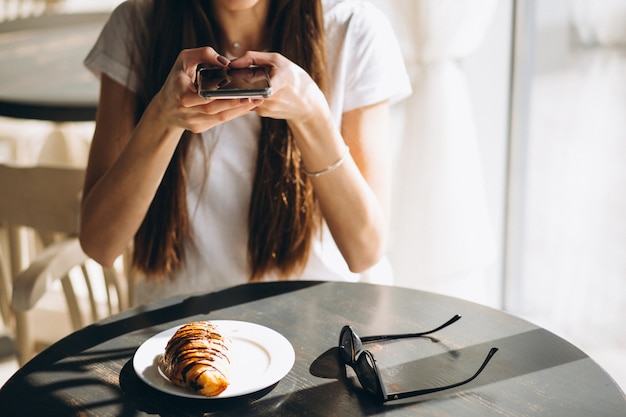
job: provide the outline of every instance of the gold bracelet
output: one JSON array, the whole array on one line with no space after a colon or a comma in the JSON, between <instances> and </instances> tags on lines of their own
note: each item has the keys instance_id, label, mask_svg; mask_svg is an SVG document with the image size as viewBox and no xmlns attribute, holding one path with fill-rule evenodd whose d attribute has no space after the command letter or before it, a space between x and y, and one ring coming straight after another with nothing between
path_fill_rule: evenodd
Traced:
<instances>
[{"instance_id":1,"label":"gold bracelet","mask_svg":"<svg viewBox=\"0 0 626 417\"><path fill-rule=\"evenodd\" d=\"M339 160L334 163L326 168L322 170L315 172L308 172L305 168L304 171L305 175L309 177L318 177L333 171L342 165L347 157L349 153L349 148L346 144L344 151Z\"/></svg>"}]
</instances>

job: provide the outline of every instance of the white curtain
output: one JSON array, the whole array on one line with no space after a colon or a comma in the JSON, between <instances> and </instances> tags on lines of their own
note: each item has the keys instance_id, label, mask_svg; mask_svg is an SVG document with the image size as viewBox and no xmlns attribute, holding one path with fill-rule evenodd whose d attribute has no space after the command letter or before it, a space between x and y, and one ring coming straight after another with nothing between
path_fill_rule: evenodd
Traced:
<instances>
[{"instance_id":1,"label":"white curtain","mask_svg":"<svg viewBox=\"0 0 626 417\"><path fill-rule=\"evenodd\" d=\"M461 62L479 46L489 26L497 0L408 0L372 1L391 18L402 47L414 91L412 97L394 107L395 128L394 179L390 257L395 272L397 285L439 292L471 299L487 303L485 271L495 260L495 241L488 213L481 162L469 93Z\"/></svg>"},{"instance_id":2,"label":"white curtain","mask_svg":"<svg viewBox=\"0 0 626 417\"><path fill-rule=\"evenodd\" d=\"M582 43L588 46L599 45L605 47L626 46L626 1L622 0L575 0L572 9L572 23Z\"/></svg>"}]
</instances>

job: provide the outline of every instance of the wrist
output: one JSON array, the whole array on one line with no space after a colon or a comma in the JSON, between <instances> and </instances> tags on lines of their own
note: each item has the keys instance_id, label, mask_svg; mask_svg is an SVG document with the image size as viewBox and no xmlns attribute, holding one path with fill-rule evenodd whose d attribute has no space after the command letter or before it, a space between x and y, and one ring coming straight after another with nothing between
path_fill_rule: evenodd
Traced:
<instances>
[{"instance_id":1,"label":"wrist","mask_svg":"<svg viewBox=\"0 0 626 417\"><path fill-rule=\"evenodd\" d=\"M335 125L329 112L318 114L314 117L301 120L297 123L289 124L296 140L296 143L301 153L306 176L315 178L331 172L340 167L350 155L348 146L345 143L338 129Z\"/></svg>"},{"instance_id":2,"label":"wrist","mask_svg":"<svg viewBox=\"0 0 626 417\"><path fill-rule=\"evenodd\" d=\"M177 142L184 132L185 128L179 125L174 118L169 115L167 101L163 100L159 92L148 105L139 123L144 124L152 131L155 133L160 132L157 136L162 140L166 140L169 138L175 138Z\"/></svg>"},{"instance_id":3,"label":"wrist","mask_svg":"<svg viewBox=\"0 0 626 417\"><path fill-rule=\"evenodd\" d=\"M340 157L333 163L327 167L319 171L311 172L305 169L304 170L305 175L312 178L316 178L330 173L340 167L345 161L349 155L349 148L346 144L344 150Z\"/></svg>"}]
</instances>

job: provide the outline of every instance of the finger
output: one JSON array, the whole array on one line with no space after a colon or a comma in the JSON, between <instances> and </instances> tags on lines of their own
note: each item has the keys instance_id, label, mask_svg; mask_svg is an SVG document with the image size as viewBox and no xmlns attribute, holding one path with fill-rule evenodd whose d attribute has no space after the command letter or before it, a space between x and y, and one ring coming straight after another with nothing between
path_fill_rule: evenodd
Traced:
<instances>
[{"instance_id":1,"label":"finger","mask_svg":"<svg viewBox=\"0 0 626 417\"><path fill-rule=\"evenodd\" d=\"M240 98L242 99L220 99L214 100L210 103L204 106L203 107L205 112L210 115L217 115L230 114L231 111L240 109L246 112L248 112L254 109L263 103L263 99Z\"/></svg>"},{"instance_id":2,"label":"finger","mask_svg":"<svg viewBox=\"0 0 626 417\"><path fill-rule=\"evenodd\" d=\"M179 56L181 61L182 69L191 79L195 79L195 75L196 69L199 64L208 64L214 66L226 68L229 64L230 60L216 52L212 47L202 47L191 49L183 50Z\"/></svg>"},{"instance_id":3,"label":"finger","mask_svg":"<svg viewBox=\"0 0 626 417\"><path fill-rule=\"evenodd\" d=\"M187 129L198 133L220 124L226 122L243 115L247 114L257 108L259 104L263 100L247 99L237 99L229 100L219 99L203 106L196 107L193 112L187 113L184 117L184 124Z\"/></svg>"},{"instance_id":4,"label":"finger","mask_svg":"<svg viewBox=\"0 0 626 417\"><path fill-rule=\"evenodd\" d=\"M277 53L253 51L247 51L244 55L231 61L230 62L230 67L235 68L243 68L255 65L256 66L262 66L271 67L278 66L286 60L283 56Z\"/></svg>"},{"instance_id":5,"label":"finger","mask_svg":"<svg viewBox=\"0 0 626 417\"><path fill-rule=\"evenodd\" d=\"M181 96L180 104L184 107L189 108L202 105L206 105L209 102L215 101L215 99L208 99L203 97L198 94L197 90L193 89L195 90L187 92Z\"/></svg>"},{"instance_id":6,"label":"finger","mask_svg":"<svg viewBox=\"0 0 626 417\"><path fill-rule=\"evenodd\" d=\"M208 101L203 99L202 103L190 108L196 113L200 113L206 116L216 116L221 117L222 113L228 112L234 109L241 109L247 112L254 109L263 103L263 99L252 99L245 98L241 99L215 99Z\"/></svg>"},{"instance_id":7,"label":"finger","mask_svg":"<svg viewBox=\"0 0 626 417\"><path fill-rule=\"evenodd\" d=\"M248 113L258 106L258 104L254 103L254 99L240 105L236 107L227 109L216 114L214 116L219 118L220 121L225 122L246 114Z\"/></svg>"}]
</instances>

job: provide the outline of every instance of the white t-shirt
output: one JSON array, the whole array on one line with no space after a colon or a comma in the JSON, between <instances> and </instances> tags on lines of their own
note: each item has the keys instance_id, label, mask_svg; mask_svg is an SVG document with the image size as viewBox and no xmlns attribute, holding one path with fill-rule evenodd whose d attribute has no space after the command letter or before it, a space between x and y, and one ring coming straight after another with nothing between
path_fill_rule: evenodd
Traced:
<instances>
[{"instance_id":1,"label":"white t-shirt","mask_svg":"<svg viewBox=\"0 0 626 417\"><path fill-rule=\"evenodd\" d=\"M201 292L248 282L249 275L247 256L248 216L260 129L260 119L254 112L202 133L202 142L191 146L187 163L188 177L188 206L190 213L191 235L185 246L185 265L173 280L166 280L156 283L146 280L137 283L135 302L139 304L172 295ZM411 88L396 38L385 15L368 2L359 0L323 0L329 68L329 103L334 119L339 127L343 112L387 100L394 102L410 95ZM152 6L152 0L128 0L115 10L85 62L88 68L98 75L103 73L135 92L140 74L130 73L130 48L142 48L146 38L147 18ZM363 281L391 284L393 279L391 269L386 259L364 274L355 274L350 272L328 229L324 226L314 241L310 257L302 273L292 279ZM277 279L268 275L267 280Z\"/></svg>"}]
</instances>

